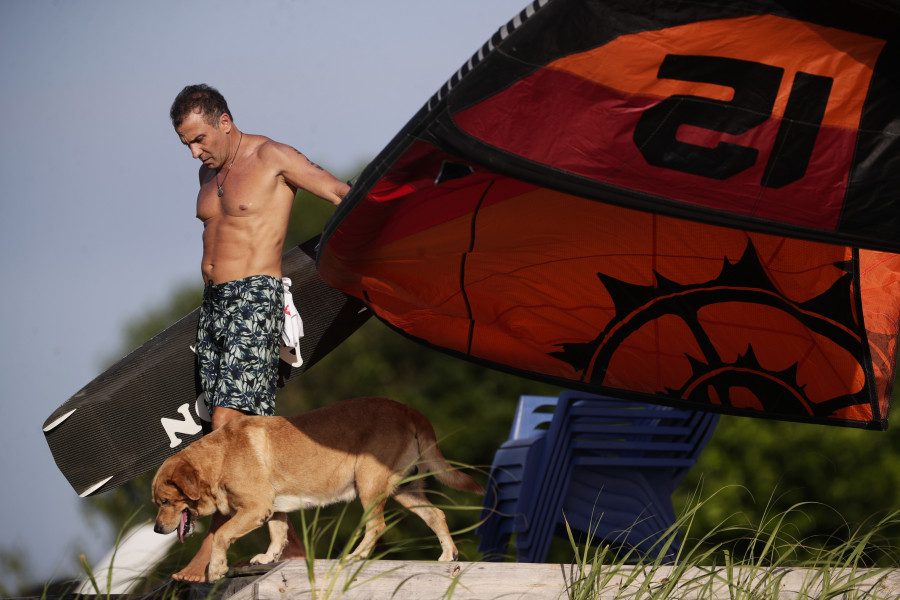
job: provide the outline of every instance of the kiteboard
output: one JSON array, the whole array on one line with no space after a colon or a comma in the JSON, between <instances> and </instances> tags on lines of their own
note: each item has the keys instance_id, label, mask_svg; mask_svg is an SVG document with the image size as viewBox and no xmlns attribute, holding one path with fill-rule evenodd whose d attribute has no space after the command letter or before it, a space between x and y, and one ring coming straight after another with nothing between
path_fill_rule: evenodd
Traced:
<instances>
[{"instance_id":1,"label":"kiteboard","mask_svg":"<svg viewBox=\"0 0 900 600\"><path fill-rule=\"evenodd\" d=\"M202 436L210 427L210 419L201 390L192 347L195 342L199 307L120 360L81 389L51 414L42 425L45 437L58 467L77 493L83 497L107 491L159 465L168 457ZM318 236L288 251L283 257L283 275L291 279L294 304L303 322L304 335L298 344L303 363L295 368L280 360L279 379L280 386L309 369L360 327L371 315L362 301L329 287L318 275L315 261Z\"/></svg>"}]
</instances>

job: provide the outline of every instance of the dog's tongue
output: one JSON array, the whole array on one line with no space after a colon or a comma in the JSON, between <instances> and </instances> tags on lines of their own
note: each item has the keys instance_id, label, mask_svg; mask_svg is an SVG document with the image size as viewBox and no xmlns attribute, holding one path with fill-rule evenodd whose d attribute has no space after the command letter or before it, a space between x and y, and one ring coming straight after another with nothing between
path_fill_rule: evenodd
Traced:
<instances>
[{"instance_id":1,"label":"dog's tongue","mask_svg":"<svg viewBox=\"0 0 900 600\"><path fill-rule=\"evenodd\" d=\"M188 516L187 511L183 511L181 514L181 518L180 522L178 526L178 537L180 542L183 543L184 541L184 533L187 522Z\"/></svg>"}]
</instances>

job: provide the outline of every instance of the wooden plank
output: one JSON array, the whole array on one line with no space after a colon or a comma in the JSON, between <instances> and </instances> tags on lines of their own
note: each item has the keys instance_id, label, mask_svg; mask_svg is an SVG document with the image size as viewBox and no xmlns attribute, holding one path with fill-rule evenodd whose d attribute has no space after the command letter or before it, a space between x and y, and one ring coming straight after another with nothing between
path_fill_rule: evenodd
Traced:
<instances>
[{"instance_id":1,"label":"wooden plank","mask_svg":"<svg viewBox=\"0 0 900 600\"><path fill-rule=\"evenodd\" d=\"M316 600L340 598L346 600L423 600L449 598L456 600L494 599L537 600L568 598L570 592L584 585L585 575L576 565L518 563L395 561L347 562L343 564L335 560L315 560L311 576L306 561L295 560L277 564L266 573L228 596L227 600ZM677 589L665 597L692 600L730 599L739 594L755 597L776 597L780 600L797 600L821 597L835 597L832 592L839 586L847 586L857 600L900 598L900 570L845 570L823 571L804 569L735 569L730 574L723 569L694 567L675 574L673 566L662 566L655 569L622 567L607 571L603 567L589 597L595 600L609 600L633 597L652 597L646 590L659 592L669 586Z\"/></svg>"}]
</instances>

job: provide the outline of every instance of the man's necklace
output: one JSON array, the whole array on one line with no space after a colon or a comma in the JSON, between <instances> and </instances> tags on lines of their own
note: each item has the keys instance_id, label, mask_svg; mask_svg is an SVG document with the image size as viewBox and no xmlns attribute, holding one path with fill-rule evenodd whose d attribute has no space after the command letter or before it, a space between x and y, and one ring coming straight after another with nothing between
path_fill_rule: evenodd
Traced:
<instances>
[{"instance_id":1,"label":"man's necklace","mask_svg":"<svg viewBox=\"0 0 900 600\"><path fill-rule=\"evenodd\" d=\"M221 183L219 183L218 178L219 170L216 171L217 193L219 197L223 197L224 191L222 185L224 185L226 179L232 168L237 156L242 140L243 132L240 134L239 143L237 147L233 158L223 179Z\"/></svg>"}]
</instances>

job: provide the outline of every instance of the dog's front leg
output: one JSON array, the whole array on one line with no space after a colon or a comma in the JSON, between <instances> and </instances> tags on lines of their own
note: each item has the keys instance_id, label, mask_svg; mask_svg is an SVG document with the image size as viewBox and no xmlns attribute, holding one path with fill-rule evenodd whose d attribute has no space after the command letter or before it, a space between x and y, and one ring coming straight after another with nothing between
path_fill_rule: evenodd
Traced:
<instances>
[{"instance_id":1,"label":"dog's front leg","mask_svg":"<svg viewBox=\"0 0 900 600\"><path fill-rule=\"evenodd\" d=\"M280 557L287 543L288 523L288 514L283 512L277 512L268 522L268 526L270 537L270 544L265 554L258 554L250 560L250 564L269 564L277 561Z\"/></svg>"},{"instance_id":2,"label":"dog's front leg","mask_svg":"<svg viewBox=\"0 0 900 600\"><path fill-rule=\"evenodd\" d=\"M210 562L208 568L208 579L211 583L222 577L227 571L227 550L234 541L252 531L268 521L272 513L270 508L264 507L251 507L238 509L234 515L215 532L212 543Z\"/></svg>"}]
</instances>

